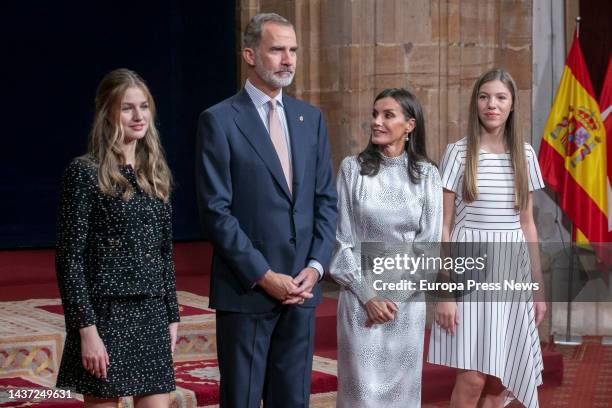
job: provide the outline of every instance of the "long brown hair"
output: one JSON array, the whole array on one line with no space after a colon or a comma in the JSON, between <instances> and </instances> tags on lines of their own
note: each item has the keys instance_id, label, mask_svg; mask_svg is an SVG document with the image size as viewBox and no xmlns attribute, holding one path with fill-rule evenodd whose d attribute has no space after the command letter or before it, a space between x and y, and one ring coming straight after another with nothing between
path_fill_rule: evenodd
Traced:
<instances>
[{"instance_id":1,"label":"long brown hair","mask_svg":"<svg viewBox=\"0 0 612 408\"><path fill-rule=\"evenodd\" d=\"M415 119L415 125L404 148L407 153L408 159L408 172L411 182L415 184L419 183L423 171L422 166L423 163L433 163L428 157L426 149L425 120L420 103L414 95L405 89L401 88L386 88L376 96L374 103L381 99L388 97L392 98L400 105L406 121L412 118ZM370 140L366 147L358 156L361 175L374 176L378 173L382 159L382 155L378 147L373 144Z\"/></svg>"},{"instance_id":2,"label":"long brown hair","mask_svg":"<svg viewBox=\"0 0 612 408\"><path fill-rule=\"evenodd\" d=\"M474 84L470 102L470 109L468 121L467 146L462 193L465 202L474 202L478 197L477 178L477 172L480 144L480 135L481 125L478 113L478 94L483 84L495 80L501 81L510 91L512 98L512 108L505 124L504 135L504 144L509 151L514 172L515 208L519 210L527 209L529 191L528 186L528 179L524 140L518 124L518 96L516 84L511 76L505 69L495 68L484 73Z\"/></svg>"},{"instance_id":3,"label":"long brown hair","mask_svg":"<svg viewBox=\"0 0 612 408\"><path fill-rule=\"evenodd\" d=\"M166 162L164 152L160 142L159 134L155 125L156 111L154 100L144 80L136 72L123 68L112 71L105 75L97 89L95 100L95 114L90 136L89 147L87 156L95 161L98 168L98 182L100 190L105 193L114 196L120 195L124 201L128 201L134 193L134 189L130 183L119 171L119 166L126 162L121 149L125 132L120 122L120 112L121 102L127 90L133 87L137 87L144 93L148 100L151 117L147 132L143 138L137 141L135 155L135 164L134 168L138 185L146 194L168 202L172 183L171 173Z\"/></svg>"}]
</instances>

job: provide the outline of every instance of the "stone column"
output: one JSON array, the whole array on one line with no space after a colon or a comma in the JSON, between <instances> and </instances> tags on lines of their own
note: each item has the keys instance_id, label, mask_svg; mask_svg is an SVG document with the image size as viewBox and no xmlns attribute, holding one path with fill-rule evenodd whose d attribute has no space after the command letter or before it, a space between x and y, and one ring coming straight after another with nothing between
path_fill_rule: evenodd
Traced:
<instances>
[{"instance_id":1,"label":"stone column","mask_svg":"<svg viewBox=\"0 0 612 408\"><path fill-rule=\"evenodd\" d=\"M504 0L493 2L470 0L239 0L238 5L242 31L249 17L258 12L277 12L294 22L300 47L296 80L288 92L320 107L326 115L335 165L346 155L358 153L366 144L369 136L370 113L374 96L385 87L406 87L420 99L425 113L428 149L433 159L438 160L446 144L463 137L467 123L468 105L473 82L486 69L496 66L508 68L516 80L519 88L521 121L527 140L531 141L531 9L532 1Z\"/></svg>"}]
</instances>

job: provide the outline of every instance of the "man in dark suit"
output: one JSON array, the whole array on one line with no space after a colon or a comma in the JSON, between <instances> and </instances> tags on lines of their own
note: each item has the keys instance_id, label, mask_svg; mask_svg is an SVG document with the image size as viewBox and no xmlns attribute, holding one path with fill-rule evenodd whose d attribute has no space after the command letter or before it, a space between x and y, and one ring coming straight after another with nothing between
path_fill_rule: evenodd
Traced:
<instances>
[{"instance_id":1,"label":"man in dark suit","mask_svg":"<svg viewBox=\"0 0 612 408\"><path fill-rule=\"evenodd\" d=\"M297 41L292 24L278 14L259 14L251 19L245 31L242 55L248 67L248 78L244 88L237 94L203 112L198 124L197 175L199 208L204 229L214 246L211 281L210 306L216 310L218 359L221 378L221 407L258 407L262 398L266 407L308 407L314 336L315 307L322 299L318 283L329 263L334 244L336 221L336 199L326 127L322 114L317 108L283 94L282 89L292 82L296 64Z\"/></svg>"}]
</instances>

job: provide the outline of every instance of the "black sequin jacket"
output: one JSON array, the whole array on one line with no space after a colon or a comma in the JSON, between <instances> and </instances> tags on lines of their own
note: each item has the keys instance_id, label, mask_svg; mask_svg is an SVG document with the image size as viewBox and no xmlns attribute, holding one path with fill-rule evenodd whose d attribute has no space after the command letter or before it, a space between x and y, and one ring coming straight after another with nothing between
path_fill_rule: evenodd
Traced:
<instances>
[{"instance_id":1,"label":"black sequin jacket","mask_svg":"<svg viewBox=\"0 0 612 408\"><path fill-rule=\"evenodd\" d=\"M92 162L77 157L64 172L61 200L58 218L58 232L56 254L56 273L64 310L67 330L79 329L96 323L96 299L112 297L164 296L169 322L179 322L179 313L176 294L174 265L172 255L171 205L146 194L138 187L132 166L122 166L120 171L134 187L136 194L128 201L102 193L98 187L97 166Z\"/></svg>"}]
</instances>

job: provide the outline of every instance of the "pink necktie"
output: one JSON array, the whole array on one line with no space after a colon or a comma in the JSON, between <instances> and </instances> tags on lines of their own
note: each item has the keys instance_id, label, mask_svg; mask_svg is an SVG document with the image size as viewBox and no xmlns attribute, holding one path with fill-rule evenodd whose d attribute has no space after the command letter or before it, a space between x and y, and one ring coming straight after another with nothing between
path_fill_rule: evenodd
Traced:
<instances>
[{"instance_id":1,"label":"pink necktie","mask_svg":"<svg viewBox=\"0 0 612 408\"><path fill-rule=\"evenodd\" d=\"M292 193L292 170L289 161L289 155L286 140L281 125L276 108L276 100L273 99L269 101L269 107L270 107L268 116L270 137L280 161L283 171L290 193Z\"/></svg>"}]
</instances>

